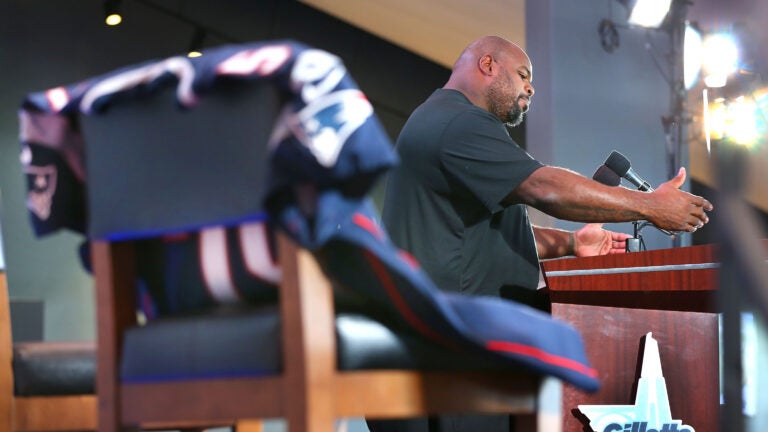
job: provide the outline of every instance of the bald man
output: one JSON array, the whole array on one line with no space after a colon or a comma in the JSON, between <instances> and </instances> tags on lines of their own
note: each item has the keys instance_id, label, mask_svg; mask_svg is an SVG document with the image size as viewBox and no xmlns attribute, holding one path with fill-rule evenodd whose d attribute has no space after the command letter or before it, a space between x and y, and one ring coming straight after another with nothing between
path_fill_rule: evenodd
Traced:
<instances>
[{"instance_id":1,"label":"bald man","mask_svg":"<svg viewBox=\"0 0 768 432\"><path fill-rule=\"evenodd\" d=\"M539 259L567 256L589 256L624 252L629 235L602 230L602 223L647 220L662 229L693 232L709 221L706 212L713 208L706 199L679 190L686 177L682 167L677 176L650 193L606 186L566 169L545 165L534 159L511 139L506 128L519 125L530 107L534 93L532 64L525 52L516 45L500 37L486 36L469 45L455 63L449 80L412 113L396 142L401 164L389 174L382 219L395 244L413 254L440 289L472 295L493 295L519 300L533 297L539 281ZM368 421L372 432L395 431L419 432L458 431L477 432L510 431L509 419L505 416L455 416L405 421ZM527 205L558 218L588 223L576 232L533 226L528 218Z\"/></svg>"}]
</instances>

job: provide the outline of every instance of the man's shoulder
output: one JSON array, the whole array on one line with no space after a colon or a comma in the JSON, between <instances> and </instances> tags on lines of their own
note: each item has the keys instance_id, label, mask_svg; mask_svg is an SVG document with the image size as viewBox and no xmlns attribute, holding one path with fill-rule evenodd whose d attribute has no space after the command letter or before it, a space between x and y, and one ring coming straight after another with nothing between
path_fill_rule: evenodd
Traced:
<instances>
[{"instance_id":1,"label":"man's shoulder","mask_svg":"<svg viewBox=\"0 0 768 432\"><path fill-rule=\"evenodd\" d=\"M470 110L474 108L479 108L474 105L464 94L459 91L451 89L439 88L434 91L426 100L423 105L436 105L449 106L459 110Z\"/></svg>"},{"instance_id":2,"label":"man's shoulder","mask_svg":"<svg viewBox=\"0 0 768 432\"><path fill-rule=\"evenodd\" d=\"M449 119L453 126L461 126L465 123L476 125L477 122L485 122L501 124L499 120L489 112L475 105L463 94L457 90L440 88L436 90L413 114L421 113L432 117L436 115Z\"/></svg>"}]
</instances>

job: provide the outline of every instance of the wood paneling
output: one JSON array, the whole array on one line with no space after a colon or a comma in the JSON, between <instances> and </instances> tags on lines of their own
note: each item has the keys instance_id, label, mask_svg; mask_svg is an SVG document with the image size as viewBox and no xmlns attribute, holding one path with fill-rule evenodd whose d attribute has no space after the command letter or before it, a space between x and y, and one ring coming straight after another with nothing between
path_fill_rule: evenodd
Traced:
<instances>
[{"instance_id":1,"label":"wood paneling","mask_svg":"<svg viewBox=\"0 0 768 432\"><path fill-rule=\"evenodd\" d=\"M711 245L696 246L596 257L554 260L543 262L554 316L572 324L582 334L590 362L598 371L602 389L591 395L566 385L563 393L564 431L581 431L585 424L583 417L576 409L578 405L633 405L641 364L641 338L650 332L658 342L663 374L666 381L672 417L694 427L698 432L719 430L719 354L718 321L716 301L719 262L716 248ZM764 241L763 248L768 256L768 241Z\"/></svg>"}]
</instances>

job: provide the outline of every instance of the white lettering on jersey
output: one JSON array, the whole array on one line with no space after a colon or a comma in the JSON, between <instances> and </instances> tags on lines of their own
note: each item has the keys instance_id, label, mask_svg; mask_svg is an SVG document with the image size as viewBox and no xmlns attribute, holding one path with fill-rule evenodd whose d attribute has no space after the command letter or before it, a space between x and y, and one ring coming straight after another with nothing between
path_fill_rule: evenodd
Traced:
<instances>
[{"instance_id":1,"label":"white lettering on jersey","mask_svg":"<svg viewBox=\"0 0 768 432\"><path fill-rule=\"evenodd\" d=\"M240 245L246 269L255 276L263 280L273 284L278 284L281 279L281 267L276 263L271 254L267 234L267 228L264 222L245 223L239 227L239 235Z\"/></svg>"},{"instance_id":2,"label":"white lettering on jersey","mask_svg":"<svg viewBox=\"0 0 768 432\"><path fill-rule=\"evenodd\" d=\"M254 75L265 76L273 73L291 57L291 48L287 45L279 45L241 51L220 63L216 68L216 73L220 75Z\"/></svg>"},{"instance_id":3,"label":"white lettering on jersey","mask_svg":"<svg viewBox=\"0 0 768 432\"><path fill-rule=\"evenodd\" d=\"M50 89L45 92L46 97L48 101L49 105L53 112L58 112L65 107L70 100L70 97L65 87L55 87L57 88Z\"/></svg>"},{"instance_id":4,"label":"white lettering on jersey","mask_svg":"<svg viewBox=\"0 0 768 432\"><path fill-rule=\"evenodd\" d=\"M172 57L165 60L124 72L95 83L83 96L80 105L81 111L87 114L91 113L93 104L98 98L116 93L149 83L167 72L173 73L179 80L177 87L177 97L180 103L185 106L192 106L198 101L192 87L195 71L190 61L184 57Z\"/></svg>"},{"instance_id":5,"label":"white lettering on jersey","mask_svg":"<svg viewBox=\"0 0 768 432\"><path fill-rule=\"evenodd\" d=\"M239 296L233 281L229 265L229 259L227 245L226 231L224 227L215 227L201 230L200 235L200 266L205 283L214 300L223 303L235 302L239 300Z\"/></svg>"},{"instance_id":6,"label":"white lettering on jersey","mask_svg":"<svg viewBox=\"0 0 768 432\"><path fill-rule=\"evenodd\" d=\"M338 85L346 73L346 70L339 58L324 51L314 49L310 49L299 54L291 72L291 85L294 91L301 94L302 99L307 105L319 97L329 93Z\"/></svg>"},{"instance_id":7,"label":"white lettering on jersey","mask_svg":"<svg viewBox=\"0 0 768 432\"><path fill-rule=\"evenodd\" d=\"M351 89L336 92L317 99L289 119L289 126L294 134L312 153L320 164L326 167L333 167L347 139L356 130L373 114L373 107L360 91Z\"/></svg>"}]
</instances>

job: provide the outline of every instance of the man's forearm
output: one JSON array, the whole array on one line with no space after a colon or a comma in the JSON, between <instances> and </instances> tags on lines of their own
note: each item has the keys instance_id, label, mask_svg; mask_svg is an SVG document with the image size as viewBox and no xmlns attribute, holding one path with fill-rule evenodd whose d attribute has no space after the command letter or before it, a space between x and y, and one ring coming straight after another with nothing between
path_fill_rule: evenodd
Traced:
<instances>
[{"instance_id":1,"label":"man's forearm","mask_svg":"<svg viewBox=\"0 0 768 432\"><path fill-rule=\"evenodd\" d=\"M693 232L709 221L706 211L712 210L712 205L704 198L679 190L685 179L685 172L682 167L674 178L662 184L652 192L642 192L621 187L609 187L563 168L545 166L538 169L512 191L501 203L505 204L520 203L529 205L560 219L583 222L624 222L645 219L662 229Z\"/></svg>"},{"instance_id":2,"label":"man's forearm","mask_svg":"<svg viewBox=\"0 0 768 432\"><path fill-rule=\"evenodd\" d=\"M640 202L644 197L637 197L641 192L630 191L626 189L605 186L574 172L562 168L550 167L542 167L534 173L514 191L514 196L522 202L560 219L584 222L622 222L645 219L644 204Z\"/></svg>"}]
</instances>

